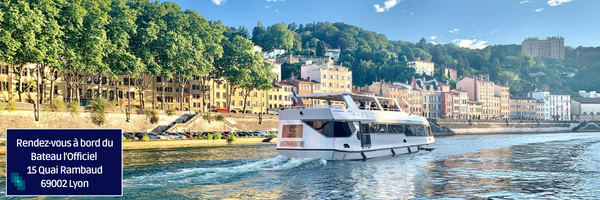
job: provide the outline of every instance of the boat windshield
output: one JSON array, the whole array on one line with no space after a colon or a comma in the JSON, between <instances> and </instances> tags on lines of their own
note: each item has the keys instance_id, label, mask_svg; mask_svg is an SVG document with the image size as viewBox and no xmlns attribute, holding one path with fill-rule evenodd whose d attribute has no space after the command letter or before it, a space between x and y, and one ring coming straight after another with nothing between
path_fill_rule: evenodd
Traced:
<instances>
[{"instance_id":1,"label":"boat windshield","mask_svg":"<svg viewBox=\"0 0 600 200\"><path fill-rule=\"evenodd\" d=\"M362 95L345 92L333 93L311 94L298 95L298 97L306 100L311 99L315 106L316 105L341 106L343 108L347 108L355 106L359 109L364 110L370 110L393 111L402 111L397 100L398 99L383 97Z\"/></svg>"}]
</instances>

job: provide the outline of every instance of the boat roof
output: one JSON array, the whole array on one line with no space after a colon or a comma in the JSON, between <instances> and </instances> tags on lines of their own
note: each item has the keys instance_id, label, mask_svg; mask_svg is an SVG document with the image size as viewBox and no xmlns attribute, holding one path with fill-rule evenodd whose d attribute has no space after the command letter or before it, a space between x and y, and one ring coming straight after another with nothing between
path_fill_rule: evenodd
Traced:
<instances>
[{"instance_id":1,"label":"boat roof","mask_svg":"<svg viewBox=\"0 0 600 200\"><path fill-rule=\"evenodd\" d=\"M356 101L373 101L374 97L380 100L388 100L393 101L397 99L387 97L373 96L364 95L356 94L348 92L331 92L329 93L325 93L303 94L298 94L297 97L300 98L307 98L324 100L339 101L345 101L342 97L343 95L347 95L351 96L352 99Z\"/></svg>"}]
</instances>

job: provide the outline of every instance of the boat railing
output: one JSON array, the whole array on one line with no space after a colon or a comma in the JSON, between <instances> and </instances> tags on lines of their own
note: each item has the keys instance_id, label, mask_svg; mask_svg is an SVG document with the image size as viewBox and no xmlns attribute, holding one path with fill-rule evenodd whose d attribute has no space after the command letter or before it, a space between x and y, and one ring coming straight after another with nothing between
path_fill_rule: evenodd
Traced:
<instances>
[{"instance_id":1,"label":"boat railing","mask_svg":"<svg viewBox=\"0 0 600 200\"><path fill-rule=\"evenodd\" d=\"M345 106L337 105L304 105L302 106L285 106L280 108L280 110L289 110L308 109L324 108L335 109L346 109ZM401 112L403 112L399 109L393 108L383 108L383 111ZM374 108L370 107L362 108L361 106L360 110L361 110L382 111L378 108Z\"/></svg>"},{"instance_id":2,"label":"boat railing","mask_svg":"<svg viewBox=\"0 0 600 200\"><path fill-rule=\"evenodd\" d=\"M306 109L312 109L321 108L338 109L345 109L345 107L340 105L305 105L301 106L285 106L280 108L280 110L289 110Z\"/></svg>"}]
</instances>

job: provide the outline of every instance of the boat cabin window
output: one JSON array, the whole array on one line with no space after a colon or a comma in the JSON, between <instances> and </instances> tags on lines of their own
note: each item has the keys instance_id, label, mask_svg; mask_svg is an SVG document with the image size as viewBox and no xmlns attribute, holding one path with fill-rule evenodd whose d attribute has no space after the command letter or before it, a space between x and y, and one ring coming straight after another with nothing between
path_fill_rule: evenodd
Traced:
<instances>
[{"instance_id":1,"label":"boat cabin window","mask_svg":"<svg viewBox=\"0 0 600 200\"><path fill-rule=\"evenodd\" d=\"M408 136L415 136L410 125L406 125L405 128L405 135Z\"/></svg>"},{"instance_id":2,"label":"boat cabin window","mask_svg":"<svg viewBox=\"0 0 600 200\"><path fill-rule=\"evenodd\" d=\"M355 132L356 128L353 122L341 121L303 121L306 125L311 126L313 129L327 137L349 137Z\"/></svg>"},{"instance_id":3,"label":"boat cabin window","mask_svg":"<svg viewBox=\"0 0 600 200\"><path fill-rule=\"evenodd\" d=\"M394 124L390 124L389 127L389 132L392 133L403 133L403 125Z\"/></svg>"},{"instance_id":4,"label":"boat cabin window","mask_svg":"<svg viewBox=\"0 0 600 200\"><path fill-rule=\"evenodd\" d=\"M381 134L385 133L392 134L400 134L404 133L407 136L431 136L431 131L429 126L419 125L412 125L394 124L372 123L361 123L360 130L362 134L377 133Z\"/></svg>"},{"instance_id":5,"label":"boat cabin window","mask_svg":"<svg viewBox=\"0 0 600 200\"><path fill-rule=\"evenodd\" d=\"M375 133L389 133L388 130L388 125L386 124L377 124L377 132Z\"/></svg>"}]
</instances>

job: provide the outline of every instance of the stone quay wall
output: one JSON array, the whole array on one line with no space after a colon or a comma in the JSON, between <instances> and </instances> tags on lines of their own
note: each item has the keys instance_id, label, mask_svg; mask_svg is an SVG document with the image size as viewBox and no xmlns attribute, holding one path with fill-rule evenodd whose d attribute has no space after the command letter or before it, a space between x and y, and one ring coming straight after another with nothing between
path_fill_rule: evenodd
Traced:
<instances>
[{"instance_id":1,"label":"stone quay wall","mask_svg":"<svg viewBox=\"0 0 600 200\"><path fill-rule=\"evenodd\" d=\"M570 132L579 125L579 122L563 121L541 121L519 120L511 120L507 121L497 120L447 120L441 119L437 120L437 124L448 128L458 135L479 134L503 134L526 133L540 133L563 132Z\"/></svg>"}]
</instances>

